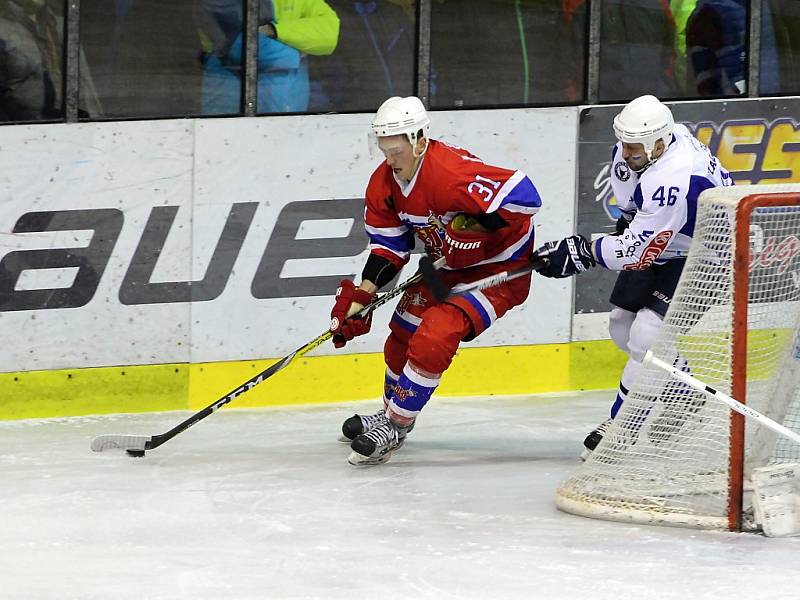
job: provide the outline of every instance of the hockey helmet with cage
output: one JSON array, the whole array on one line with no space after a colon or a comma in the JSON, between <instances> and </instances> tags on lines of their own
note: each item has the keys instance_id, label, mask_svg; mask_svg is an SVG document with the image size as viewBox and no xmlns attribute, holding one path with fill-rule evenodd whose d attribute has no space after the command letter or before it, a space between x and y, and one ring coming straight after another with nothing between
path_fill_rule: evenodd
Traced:
<instances>
[{"instance_id":1,"label":"hockey helmet with cage","mask_svg":"<svg viewBox=\"0 0 800 600\"><path fill-rule=\"evenodd\" d=\"M426 110L420 99L414 96L404 97L395 96L388 99L379 107L371 124L372 135L377 138L404 134L412 145L415 145L420 133L427 139L430 124L430 120Z\"/></svg>"},{"instance_id":2,"label":"hockey helmet with cage","mask_svg":"<svg viewBox=\"0 0 800 600\"><path fill-rule=\"evenodd\" d=\"M620 142L632 144L642 144L648 160L648 165L655 161L653 153L658 140L663 140L665 145L669 144L674 125L673 116L669 108L652 95L643 95L629 102L613 120L613 126L616 137Z\"/></svg>"}]
</instances>

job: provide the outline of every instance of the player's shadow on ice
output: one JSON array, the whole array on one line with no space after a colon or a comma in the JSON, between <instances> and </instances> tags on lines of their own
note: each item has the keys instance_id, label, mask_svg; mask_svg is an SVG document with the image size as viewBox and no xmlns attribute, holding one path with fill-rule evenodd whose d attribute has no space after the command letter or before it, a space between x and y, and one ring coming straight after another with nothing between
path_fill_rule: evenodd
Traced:
<instances>
[{"instance_id":1,"label":"player's shadow on ice","mask_svg":"<svg viewBox=\"0 0 800 600\"><path fill-rule=\"evenodd\" d=\"M469 441L448 443L440 441L408 440L403 448L395 453L387 465L403 463L403 466L436 467L456 467L463 466L516 464L558 460L578 461L578 446L572 443L532 442L521 443L517 440L512 446L502 439L493 440Z\"/></svg>"}]
</instances>

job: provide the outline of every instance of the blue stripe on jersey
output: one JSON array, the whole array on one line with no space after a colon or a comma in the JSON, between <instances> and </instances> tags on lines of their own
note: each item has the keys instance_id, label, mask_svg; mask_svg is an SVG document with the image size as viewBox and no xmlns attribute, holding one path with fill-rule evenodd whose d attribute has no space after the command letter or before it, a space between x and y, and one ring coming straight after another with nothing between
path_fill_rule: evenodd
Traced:
<instances>
[{"instance_id":1,"label":"blue stripe on jersey","mask_svg":"<svg viewBox=\"0 0 800 600\"><path fill-rule=\"evenodd\" d=\"M399 317L399 315L395 312L392 316L391 321L413 334L417 330L417 326Z\"/></svg>"},{"instance_id":2,"label":"blue stripe on jersey","mask_svg":"<svg viewBox=\"0 0 800 600\"><path fill-rule=\"evenodd\" d=\"M484 330L490 327L492 323L491 318L481 303L470 293L465 293L464 297L476 310L480 316L484 326Z\"/></svg>"},{"instance_id":3,"label":"blue stripe on jersey","mask_svg":"<svg viewBox=\"0 0 800 600\"><path fill-rule=\"evenodd\" d=\"M520 258L523 256L528 256L531 254L531 250L534 242L535 235L532 227L530 239L506 260L515 260Z\"/></svg>"},{"instance_id":4,"label":"blue stripe on jersey","mask_svg":"<svg viewBox=\"0 0 800 600\"><path fill-rule=\"evenodd\" d=\"M611 153L611 157L612 169L613 167L613 162L618 150L617 146L616 144L612 146Z\"/></svg>"},{"instance_id":5,"label":"blue stripe on jersey","mask_svg":"<svg viewBox=\"0 0 800 600\"><path fill-rule=\"evenodd\" d=\"M501 207L509 204L513 204L533 208L538 208L542 206L542 202L539 194L536 188L532 182L528 177L524 177L507 195L500 204Z\"/></svg>"},{"instance_id":6,"label":"blue stripe on jersey","mask_svg":"<svg viewBox=\"0 0 800 600\"><path fill-rule=\"evenodd\" d=\"M411 251L414 247L414 234L410 231L398 236L383 236L368 233L369 240L373 244L384 247L399 253L406 253Z\"/></svg>"},{"instance_id":7,"label":"blue stripe on jersey","mask_svg":"<svg viewBox=\"0 0 800 600\"><path fill-rule=\"evenodd\" d=\"M608 268L602 256L601 246L603 237L599 237L594 243L594 254L601 266L605 268Z\"/></svg>"},{"instance_id":8,"label":"blue stripe on jersey","mask_svg":"<svg viewBox=\"0 0 800 600\"><path fill-rule=\"evenodd\" d=\"M692 238L694 232L696 217L698 197L703 190L715 187L714 183L705 177L698 175L691 175L689 189L686 196L687 204L687 218L686 222L679 232Z\"/></svg>"},{"instance_id":9,"label":"blue stripe on jersey","mask_svg":"<svg viewBox=\"0 0 800 600\"><path fill-rule=\"evenodd\" d=\"M640 183L636 186L632 200L640 211L642 208L643 200L641 188L641 184Z\"/></svg>"}]
</instances>

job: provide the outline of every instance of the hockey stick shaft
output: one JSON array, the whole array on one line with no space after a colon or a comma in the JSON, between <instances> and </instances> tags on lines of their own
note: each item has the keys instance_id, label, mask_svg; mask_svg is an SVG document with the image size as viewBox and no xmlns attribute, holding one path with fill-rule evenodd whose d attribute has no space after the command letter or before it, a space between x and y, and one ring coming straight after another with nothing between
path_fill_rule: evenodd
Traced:
<instances>
[{"instance_id":1,"label":"hockey stick shaft","mask_svg":"<svg viewBox=\"0 0 800 600\"><path fill-rule=\"evenodd\" d=\"M526 275L548 264L547 259L537 259L522 267L512 270L499 273L471 282L458 284L452 287L447 286L437 274L435 265L423 257L420 262L420 271L424 280L437 300L441 301L452 295L462 294L467 292L489 288Z\"/></svg>"},{"instance_id":2,"label":"hockey stick shaft","mask_svg":"<svg viewBox=\"0 0 800 600\"><path fill-rule=\"evenodd\" d=\"M685 372L654 356L651 351L647 351L645 358L645 363L650 363L668 372L691 387L725 404L735 411L745 416L753 419L775 432L784 436L799 444L800 444L800 435L730 396L717 390Z\"/></svg>"},{"instance_id":3,"label":"hockey stick shaft","mask_svg":"<svg viewBox=\"0 0 800 600\"><path fill-rule=\"evenodd\" d=\"M115 434L97 436L91 443L91 450L98 452L108 449L139 450L151 450L156 448L194 425L244 393L250 390L289 365L295 360L321 345L333 337L332 331L326 331L248 380L213 403L194 414L165 433L151 436ZM408 288L422 280L422 273L419 271L391 290L383 294L355 314L352 318L363 318L402 293ZM432 264L437 268L445 263L443 258Z\"/></svg>"}]
</instances>

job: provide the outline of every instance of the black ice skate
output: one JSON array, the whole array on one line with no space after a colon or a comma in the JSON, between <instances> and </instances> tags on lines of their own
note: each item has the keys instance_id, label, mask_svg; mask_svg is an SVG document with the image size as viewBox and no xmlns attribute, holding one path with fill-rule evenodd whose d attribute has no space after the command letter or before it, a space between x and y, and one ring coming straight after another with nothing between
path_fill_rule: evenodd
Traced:
<instances>
[{"instance_id":1,"label":"black ice skate","mask_svg":"<svg viewBox=\"0 0 800 600\"><path fill-rule=\"evenodd\" d=\"M403 445L407 434L411 427L398 427L383 414L383 422L355 438L351 444L351 453L348 459L349 463L355 465L372 465L381 464L389 460L392 453Z\"/></svg>"},{"instance_id":2,"label":"black ice skate","mask_svg":"<svg viewBox=\"0 0 800 600\"><path fill-rule=\"evenodd\" d=\"M349 443L362 434L367 432L376 426L380 424L386 419L384 408L372 415L361 415L357 414L345 420L342 426L342 434L338 437L339 441ZM413 428L413 422L408 428L406 433L409 433Z\"/></svg>"},{"instance_id":3,"label":"black ice skate","mask_svg":"<svg viewBox=\"0 0 800 600\"><path fill-rule=\"evenodd\" d=\"M588 434L584 440L584 449L580 457L583 462L589 457L603 438L613 422L613 419L609 418L598 426L597 428Z\"/></svg>"},{"instance_id":4,"label":"black ice skate","mask_svg":"<svg viewBox=\"0 0 800 600\"><path fill-rule=\"evenodd\" d=\"M342 433L337 440L343 442L350 443L357 437L373 428L386 420L385 413L385 409L379 411L370 415L362 415L356 414L346 419L342 425Z\"/></svg>"}]
</instances>

